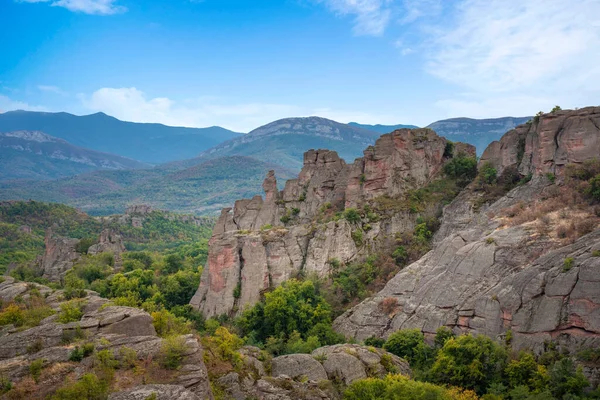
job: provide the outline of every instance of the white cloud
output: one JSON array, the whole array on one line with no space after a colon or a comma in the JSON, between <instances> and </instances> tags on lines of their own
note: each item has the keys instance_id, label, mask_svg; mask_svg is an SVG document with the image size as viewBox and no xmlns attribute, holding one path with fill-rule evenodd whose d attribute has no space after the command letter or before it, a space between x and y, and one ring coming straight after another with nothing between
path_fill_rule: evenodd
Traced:
<instances>
[{"instance_id":1,"label":"white cloud","mask_svg":"<svg viewBox=\"0 0 600 400\"><path fill-rule=\"evenodd\" d=\"M115 4L118 0L16 0L19 2L35 3L50 2L51 6L62 7L74 12L79 12L87 14L104 15L108 15L126 12L128 8Z\"/></svg>"},{"instance_id":2,"label":"white cloud","mask_svg":"<svg viewBox=\"0 0 600 400\"><path fill-rule=\"evenodd\" d=\"M430 61L427 66L427 71L442 79L474 90L499 93L506 92L521 92L525 89L548 89L552 92L579 90L600 90L600 26L597 19L600 14L600 3L596 0L580 0L573 2L558 0L463 0L455 9L455 19L447 26L435 33Z\"/></svg>"},{"instance_id":3,"label":"white cloud","mask_svg":"<svg viewBox=\"0 0 600 400\"><path fill-rule=\"evenodd\" d=\"M390 22L392 15L392 9L390 6L395 2L392 0L322 0L332 11L340 15L353 15L355 18L354 32L359 35L369 35L378 36L382 34Z\"/></svg>"},{"instance_id":4,"label":"white cloud","mask_svg":"<svg viewBox=\"0 0 600 400\"><path fill-rule=\"evenodd\" d=\"M475 117L530 115L540 110L548 110L556 104L569 108L597 104L600 93L600 25L596 17L600 14L600 3L596 0L580 0L576 2L557 0L462 0L447 16L449 21L428 32L429 48L429 60L425 67L427 72L468 92L438 101L436 106L449 116L461 115Z\"/></svg>"},{"instance_id":5,"label":"white cloud","mask_svg":"<svg viewBox=\"0 0 600 400\"><path fill-rule=\"evenodd\" d=\"M68 94L57 86L47 85L38 85L38 89L43 92L48 92L58 94L62 96L67 96Z\"/></svg>"},{"instance_id":6,"label":"white cloud","mask_svg":"<svg viewBox=\"0 0 600 400\"><path fill-rule=\"evenodd\" d=\"M8 111L17 110L40 111L47 111L46 107L40 106L35 106L24 102L18 101L13 100L6 96L0 94L0 113Z\"/></svg>"},{"instance_id":7,"label":"white cloud","mask_svg":"<svg viewBox=\"0 0 600 400\"><path fill-rule=\"evenodd\" d=\"M397 116L385 115L377 115L361 112L356 112L326 108L306 108L293 105L261 103L228 103L223 99L208 97L176 101L163 97L150 98L142 91L135 88L103 88L96 91L89 96L79 95L84 107L92 111L101 111L126 121L143 122L156 122L174 126L201 127L217 125L240 132L247 132L260 126L278 119L296 116L305 116L316 115L344 122L356 121L367 123L397 123Z\"/></svg>"}]
</instances>

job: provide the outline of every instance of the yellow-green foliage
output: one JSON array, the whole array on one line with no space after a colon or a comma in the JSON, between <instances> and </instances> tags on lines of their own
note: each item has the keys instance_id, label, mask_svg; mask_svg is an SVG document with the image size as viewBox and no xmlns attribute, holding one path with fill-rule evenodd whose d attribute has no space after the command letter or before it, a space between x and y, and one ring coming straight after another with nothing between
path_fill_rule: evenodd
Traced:
<instances>
[{"instance_id":1,"label":"yellow-green foliage","mask_svg":"<svg viewBox=\"0 0 600 400\"><path fill-rule=\"evenodd\" d=\"M446 388L429 383L414 381L402 375L388 375L385 379L369 378L355 381L344 391L344 400L427 400L431 399L440 400L478 400L477 395L471 391L465 391L454 388Z\"/></svg>"},{"instance_id":2,"label":"yellow-green foliage","mask_svg":"<svg viewBox=\"0 0 600 400\"><path fill-rule=\"evenodd\" d=\"M109 382L99 378L94 373L89 373L84 375L83 375L79 381L67 384L61 388L57 390L51 398L53 400L104 400L107 398L109 387Z\"/></svg>"},{"instance_id":3,"label":"yellow-green foliage","mask_svg":"<svg viewBox=\"0 0 600 400\"><path fill-rule=\"evenodd\" d=\"M168 369L173 370L178 369L181 365L186 349L185 339L180 336L172 336L164 340L164 341L159 354L159 362L162 367Z\"/></svg>"},{"instance_id":4,"label":"yellow-green foliage","mask_svg":"<svg viewBox=\"0 0 600 400\"><path fill-rule=\"evenodd\" d=\"M241 356L237 351L243 344L243 340L235 334L230 332L227 328L222 326L217 328L214 334L210 339L210 340L216 347L219 353L219 355L222 359L230 361L235 365L239 364L241 361Z\"/></svg>"},{"instance_id":5,"label":"yellow-green foliage","mask_svg":"<svg viewBox=\"0 0 600 400\"><path fill-rule=\"evenodd\" d=\"M82 306L83 308L83 302L73 300L60 304L61 311L58 317L58 322L63 323L75 322L80 320L83 315Z\"/></svg>"},{"instance_id":6,"label":"yellow-green foliage","mask_svg":"<svg viewBox=\"0 0 600 400\"><path fill-rule=\"evenodd\" d=\"M191 332L190 323L183 318L179 317L164 309L160 310L161 311L152 312L153 324L158 335L162 337L165 337L177 334L186 334Z\"/></svg>"},{"instance_id":7,"label":"yellow-green foliage","mask_svg":"<svg viewBox=\"0 0 600 400\"><path fill-rule=\"evenodd\" d=\"M0 312L0 326L11 324L17 327L30 328L38 325L45 318L55 313L49 306L45 304L45 300L40 296L35 294L31 294L29 299L20 304L10 303Z\"/></svg>"}]
</instances>

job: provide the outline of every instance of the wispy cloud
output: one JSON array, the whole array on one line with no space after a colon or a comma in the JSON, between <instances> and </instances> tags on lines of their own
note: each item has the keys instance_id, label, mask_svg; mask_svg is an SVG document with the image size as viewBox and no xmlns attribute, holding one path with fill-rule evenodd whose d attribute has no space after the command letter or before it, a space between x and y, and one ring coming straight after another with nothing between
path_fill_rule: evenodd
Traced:
<instances>
[{"instance_id":1,"label":"wispy cloud","mask_svg":"<svg viewBox=\"0 0 600 400\"><path fill-rule=\"evenodd\" d=\"M38 85L38 89L43 92L48 92L58 94L62 96L67 96L68 94L57 86L47 85Z\"/></svg>"},{"instance_id":2,"label":"wispy cloud","mask_svg":"<svg viewBox=\"0 0 600 400\"><path fill-rule=\"evenodd\" d=\"M0 94L0 113L13 110L17 110L40 111L47 111L47 108L42 106L31 105L25 102L14 100L6 96Z\"/></svg>"},{"instance_id":3,"label":"wispy cloud","mask_svg":"<svg viewBox=\"0 0 600 400\"><path fill-rule=\"evenodd\" d=\"M87 14L102 15L109 15L126 12L127 8L123 6L115 4L118 0L16 0L17 2L36 3L48 3L52 6L65 8L73 12L78 12Z\"/></svg>"},{"instance_id":4,"label":"wispy cloud","mask_svg":"<svg viewBox=\"0 0 600 400\"><path fill-rule=\"evenodd\" d=\"M378 36L383 34L391 19L392 15L392 10L391 6L394 4L394 0L321 0L336 14L344 16L349 15L354 16L354 32L359 35L369 35Z\"/></svg>"},{"instance_id":5,"label":"wispy cloud","mask_svg":"<svg viewBox=\"0 0 600 400\"><path fill-rule=\"evenodd\" d=\"M560 0L465 0L457 4L450 15L449 22L430 32L429 60L426 66L426 71L469 92L453 99L443 100L440 105L463 111L463 115L466 110L496 109L505 112L523 107L527 110L547 109L560 101L566 106L571 107L597 103L600 93L600 26L597 17L600 13L600 3L596 0L582 0L575 2L565 2Z\"/></svg>"},{"instance_id":6,"label":"wispy cloud","mask_svg":"<svg viewBox=\"0 0 600 400\"><path fill-rule=\"evenodd\" d=\"M358 121L368 123L392 123L399 116L380 115L327 108L308 108L286 104L260 103L235 103L222 98L207 97L177 101L164 97L149 97L143 91L133 88L102 88L89 95L80 95L83 106L90 111L101 111L123 120L138 122L156 122L174 126L203 127L213 125L217 125L241 132L247 132L257 127L278 119L294 116L302 116L317 115L337 120L341 122Z\"/></svg>"}]
</instances>

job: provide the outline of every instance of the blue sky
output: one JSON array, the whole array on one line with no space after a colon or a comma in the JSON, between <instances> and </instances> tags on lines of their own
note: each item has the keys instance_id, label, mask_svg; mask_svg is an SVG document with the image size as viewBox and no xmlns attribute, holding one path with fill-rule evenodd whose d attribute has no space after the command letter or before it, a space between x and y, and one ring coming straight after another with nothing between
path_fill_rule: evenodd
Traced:
<instances>
[{"instance_id":1,"label":"blue sky","mask_svg":"<svg viewBox=\"0 0 600 400\"><path fill-rule=\"evenodd\" d=\"M159 0L0 0L0 111L19 109L62 111L85 114L101 111L125 120L187 126L219 125L243 132L276 119L291 116L319 115L343 122L427 124L447 117L466 116L475 118L530 115L558 104L565 109L600 104L600 1L513 0Z\"/></svg>"}]
</instances>

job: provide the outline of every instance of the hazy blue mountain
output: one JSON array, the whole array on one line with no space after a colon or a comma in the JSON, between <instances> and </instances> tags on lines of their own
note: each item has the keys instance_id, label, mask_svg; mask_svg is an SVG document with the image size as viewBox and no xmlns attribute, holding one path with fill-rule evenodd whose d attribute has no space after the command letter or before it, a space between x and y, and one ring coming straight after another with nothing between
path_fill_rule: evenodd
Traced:
<instances>
[{"instance_id":1,"label":"hazy blue mountain","mask_svg":"<svg viewBox=\"0 0 600 400\"><path fill-rule=\"evenodd\" d=\"M376 132L383 134L392 132L397 129L410 128L408 129L419 128L415 125L407 125L403 124L393 125L387 125L375 124L377 125L362 124L354 122L350 122L348 125L368 130Z\"/></svg>"},{"instance_id":2,"label":"hazy blue mountain","mask_svg":"<svg viewBox=\"0 0 600 400\"><path fill-rule=\"evenodd\" d=\"M381 133L318 117L305 117L303 118L289 118L278 120L258 128L245 135L220 144L200 154L198 160L204 160L219 157L237 155L249 156L265 162L273 162L296 171L300 170L303 162L303 154L306 150L323 148L337 151L340 156L349 162L362 155L364 149L374 143Z\"/></svg>"},{"instance_id":3,"label":"hazy blue mountain","mask_svg":"<svg viewBox=\"0 0 600 400\"><path fill-rule=\"evenodd\" d=\"M112 154L104 153L75 146L62 139L56 138L37 131L14 131L16 132L0 133L0 180L21 179L55 179L79 174L95 170L117 170L147 168L151 166L135 160Z\"/></svg>"},{"instance_id":4,"label":"hazy blue mountain","mask_svg":"<svg viewBox=\"0 0 600 400\"><path fill-rule=\"evenodd\" d=\"M137 123L121 121L103 113L99 113L83 116L77 116L62 112L56 113L21 111L12 111L0 114L0 132L19 131L25 130L32 131L41 131L47 134L66 140L74 145L108 153L116 154L138 160L151 163L160 163L191 158L195 156L200 152L225 141L241 135L220 127L195 128L172 127L159 124Z\"/></svg>"},{"instance_id":5,"label":"hazy blue mountain","mask_svg":"<svg viewBox=\"0 0 600 400\"><path fill-rule=\"evenodd\" d=\"M286 180L296 176L296 173L278 165L242 156L234 156L212 159L186 169L172 170L162 168L116 171L97 171L67 178L50 181L39 181L25 180L0 183L0 200L33 200L64 203L76 207L93 215L107 215L123 212L128 205L144 203L160 209L197 214L214 214L223 207L232 206L235 200L263 193L261 185L268 171L275 169L281 188Z\"/></svg>"},{"instance_id":6,"label":"hazy blue mountain","mask_svg":"<svg viewBox=\"0 0 600 400\"><path fill-rule=\"evenodd\" d=\"M485 119L455 118L442 120L432 123L427 127L434 130L437 134L445 137L450 140L468 143L476 146L478 155L481 155L485 149L492 141L499 140L503 134L517 126L526 122L533 117L502 117L504 118Z\"/></svg>"}]
</instances>

